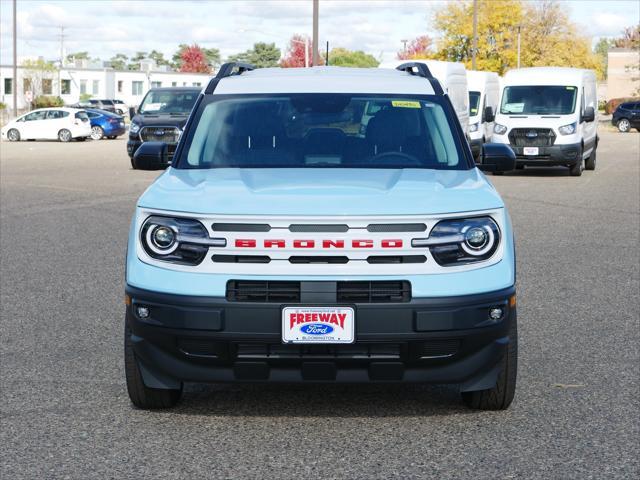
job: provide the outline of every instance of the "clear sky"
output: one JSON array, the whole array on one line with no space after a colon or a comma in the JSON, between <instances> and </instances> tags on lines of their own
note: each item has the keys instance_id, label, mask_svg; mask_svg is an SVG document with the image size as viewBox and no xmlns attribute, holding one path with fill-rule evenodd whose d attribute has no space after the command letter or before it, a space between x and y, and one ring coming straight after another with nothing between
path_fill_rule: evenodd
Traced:
<instances>
[{"instance_id":1,"label":"clear sky","mask_svg":"<svg viewBox=\"0 0 640 480\"><path fill-rule=\"evenodd\" d=\"M116 53L122 52L130 56L137 51L159 50L170 58L179 43L197 43L202 46L220 48L223 57L248 49L257 41L275 42L284 52L288 38L295 33L311 35L312 0L220 0L216 1L156 0L18 0L18 57L42 56L48 59L58 59L60 54L60 25L65 27L65 53L87 50L91 56L107 60ZM330 41L330 46L362 50L384 60L392 59L402 47L401 40L432 33L431 21L433 12L445 4L445 0L418 1L384 0L320 0L320 46L324 47L326 40ZM582 33L592 38L618 35L623 28L640 22L640 0L562 0L561 4L568 10L571 19L582 27ZM12 0L0 0L0 64L10 64L12 59L11 34Z\"/></svg>"}]
</instances>

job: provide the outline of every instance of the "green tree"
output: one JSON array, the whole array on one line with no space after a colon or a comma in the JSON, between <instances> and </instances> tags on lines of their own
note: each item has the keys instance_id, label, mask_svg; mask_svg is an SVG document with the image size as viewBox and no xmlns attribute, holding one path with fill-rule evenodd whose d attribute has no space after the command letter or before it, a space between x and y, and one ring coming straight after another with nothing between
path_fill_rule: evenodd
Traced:
<instances>
[{"instance_id":1,"label":"green tree","mask_svg":"<svg viewBox=\"0 0 640 480\"><path fill-rule=\"evenodd\" d=\"M359 67L368 68L377 67L380 62L375 57L360 50L354 51L339 47L337 48L333 48L329 53L329 65L348 67Z\"/></svg>"},{"instance_id":2,"label":"green tree","mask_svg":"<svg viewBox=\"0 0 640 480\"><path fill-rule=\"evenodd\" d=\"M229 61L238 61L250 63L259 68L265 68L277 66L281 56L281 52L279 48L276 47L275 43L258 42L254 44L253 48L239 54L233 55L228 58Z\"/></svg>"},{"instance_id":3,"label":"green tree","mask_svg":"<svg viewBox=\"0 0 640 480\"><path fill-rule=\"evenodd\" d=\"M207 60L208 65L213 68L218 67L221 63L221 55L219 49L215 48L201 48Z\"/></svg>"},{"instance_id":4,"label":"green tree","mask_svg":"<svg viewBox=\"0 0 640 480\"><path fill-rule=\"evenodd\" d=\"M110 62L111 66L116 70L126 70L128 59L128 58L125 54L121 53L117 53L117 54L112 57L111 56Z\"/></svg>"},{"instance_id":5,"label":"green tree","mask_svg":"<svg viewBox=\"0 0 640 480\"><path fill-rule=\"evenodd\" d=\"M505 0L498 2L490 0L478 0L478 41L476 55L477 69L493 71L503 74L506 70L517 66L517 33L521 32L521 67L546 65L557 66L566 66L595 69L602 76L602 64L591 50L588 39L580 35L576 26L570 22L564 10L556 0L540 0L536 2L529 2L521 0ZM469 0L461 2L450 2L435 15L434 26L441 34L436 57L444 60L461 61L470 69L473 44L473 2Z\"/></svg>"},{"instance_id":6,"label":"green tree","mask_svg":"<svg viewBox=\"0 0 640 480\"><path fill-rule=\"evenodd\" d=\"M164 58L164 54L154 49L148 54L148 58L149 58L155 61L156 65L161 66L166 65L170 65L170 62Z\"/></svg>"},{"instance_id":7,"label":"green tree","mask_svg":"<svg viewBox=\"0 0 640 480\"><path fill-rule=\"evenodd\" d=\"M131 62L127 65L128 70L132 70L135 71L140 70L140 62L146 58L148 58L148 54L146 52L142 51L137 51L135 55L131 57Z\"/></svg>"},{"instance_id":8,"label":"green tree","mask_svg":"<svg viewBox=\"0 0 640 480\"><path fill-rule=\"evenodd\" d=\"M86 51L83 51L79 52L69 53L66 57L66 63L72 63L76 60L91 60L91 59L88 52Z\"/></svg>"},{"instance_id":9,"label":"green tree","mask_svg":"<svg viewBox=\"0 0 640 480\"><path fill-rule=\"evenodd\" d=\"M613 41L607 38L600 38L596 44L594 48L594 53L600 60L603 74L603 78L607 78L608 54L609 50L613 44Z\"/></svg>"}]
</instances>

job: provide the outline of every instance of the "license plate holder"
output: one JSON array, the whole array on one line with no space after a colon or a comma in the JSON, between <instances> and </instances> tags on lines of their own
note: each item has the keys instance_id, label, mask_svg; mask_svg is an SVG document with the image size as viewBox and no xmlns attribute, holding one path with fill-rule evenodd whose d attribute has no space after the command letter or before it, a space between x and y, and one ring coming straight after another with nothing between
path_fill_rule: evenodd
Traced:
<instances>
[{"instance_id":1,"label":"license plate holder","mask_svg":"<svg viewBox=\"0 0 640 480\"><path fill-rule=\"evenodd\" d=\"M524 147L523 150L523 154L527 156L535 156L539 155L539 147Z\"/></svg>"},{"instance_id":2,"label":"license plate holder","mask_svg":"<svg viewBox=\"0 0 640 480\"><path fill-rule=\"evenodd\" d=\"M353 307L343 306L284 306L281 313L282 342L289 344L297 343L302 344L350 344L355 342L355 311Z\"/></svg>"}]
</instances>

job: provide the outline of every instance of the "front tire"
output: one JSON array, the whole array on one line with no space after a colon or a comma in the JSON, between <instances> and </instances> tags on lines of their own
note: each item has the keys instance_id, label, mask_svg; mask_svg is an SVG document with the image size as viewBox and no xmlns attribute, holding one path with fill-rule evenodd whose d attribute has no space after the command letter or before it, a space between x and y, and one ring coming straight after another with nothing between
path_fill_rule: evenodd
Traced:
<instances>
[{"instance_id":1,"label":"front tire","mask_svg":"<svg viewBox=\"0 0 640 480\"><path fill-rule=\"evenodd\" d=\"M144 383L134 351L131 339L131 331L125 327L124 357L126 381L128 394L131 401L136 407L143 409L157 409L170 408L176 405L180 399L182 392L182 383L179 389L156 389L147 387Z\"/></svg>"},{"instance_id":2,"label":"front tire","mask_svg":"<svg viewBox=\"0 0 640 480\"><path fill-rule=\"evenodd\" d=\"M585 170L589 170L592 171L596 169L596 152L595 147L591 154L588 158L585 163Z\"/></svg>"},{"instance_id":3,"label":"front tire","mask_svg":"<svg viewBox=\"0 0 640 480\"><path fill-rule=\"evenodd\" d=\"M18 130L16 129L10 129L7 133L7 137L9 141L15 142L20 140L20 134Z\"/></svg>"},{"instance_id":4,"label":"front tire","mask_svg":"<svg viewBox=\"0 0 640 480\"><path fill-rule=\"evenodd\" d=\"M131 167L133 170L137 169L137 167L135 161L133 157L130 157Z\"/></svg>"},{"instance_id":5,"label":"front tire","mask_svg":"<svg viewBox=\"0 0 640 480\"><path fill-rule=\"evenodd\" d=\"M623 133L625 133L629 132L631 127L629 119L623 118L618 121L617 126L618 130Z\"/></svg>"},{"instance_id":6,"label":"front tire","mask_svg":"<svg viewBox=\"0 0 640 480\"><path fill-rule=\"evenodd\" d=\"M69 130L65 129L63 129L58 132L58 138L60 142L70 142L72 139L72 134Z\"/></svg>"},{"instance_id":7,"label":"front tire","mask_svg":"<svg viewBox=\"0 0 640 480\"><path fill-rule=\"evenodd\" d=\"M504 410L508 408L512 402L515 394L517 375L517 356L518 352L517 329L517 317L515 309L512 314L511 324L509 330L509 342L506 353L500 362L501 369L495 386L489 389L469 392L462 392L462 398L464 403L470 408L482 410Z\"/></svg>"},{"instance_id":8,"label":"front tire","mask_svg":"<svg viewBox=\"0 0 640 480\"><path fill-rule=\"evenodd\" d=\"M95 126L91 127L91 138L94 140L101 140L104 136L104 130L99 126Z\"/></svg>"},{"instance_id":9,"label":"front tire","mask_svg":"<svg viewBox=\"0 0 640 480\"><path fill-rule=\"evenodd\" d=\"M583 154L582 150L580 150L579 155L579 159L577 163L573 165L569 166L570 171L570 175L573 176L577 177L581 176L584 169L584 160L582 156Z\"/></svg>"}]
</instances>

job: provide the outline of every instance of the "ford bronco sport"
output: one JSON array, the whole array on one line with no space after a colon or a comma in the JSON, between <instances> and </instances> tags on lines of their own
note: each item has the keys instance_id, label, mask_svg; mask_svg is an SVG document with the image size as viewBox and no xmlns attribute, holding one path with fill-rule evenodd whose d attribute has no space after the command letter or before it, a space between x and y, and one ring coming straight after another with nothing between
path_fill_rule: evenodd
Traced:
<instances>
[{"instance_id":1,"label":"ford bronco sport","mask_svg":"<svg viewBox=\"0 0 640 480\"><path fill-rule=\"evenodd\" d=\"M477 168L447 95L423 63L407 63L395 69L357 69L333 67L255 70L249 64L225 64L200 95L186 124L170 167L140 197L131 226L126 264L125 366L128 391L133 404L142 408L172 407L180 398L184 382L402 382L459 384L465 404L478 409L506 409L513 399L516 381L517 344L514 243L511 222L499 195L479 169L502 172L514 168L515 156L508 145L483 145L483 161ZM134 158L139 169L165 168L168 152L166 143L149 141L138 148Z\"/></svg>"}]
</instances>

